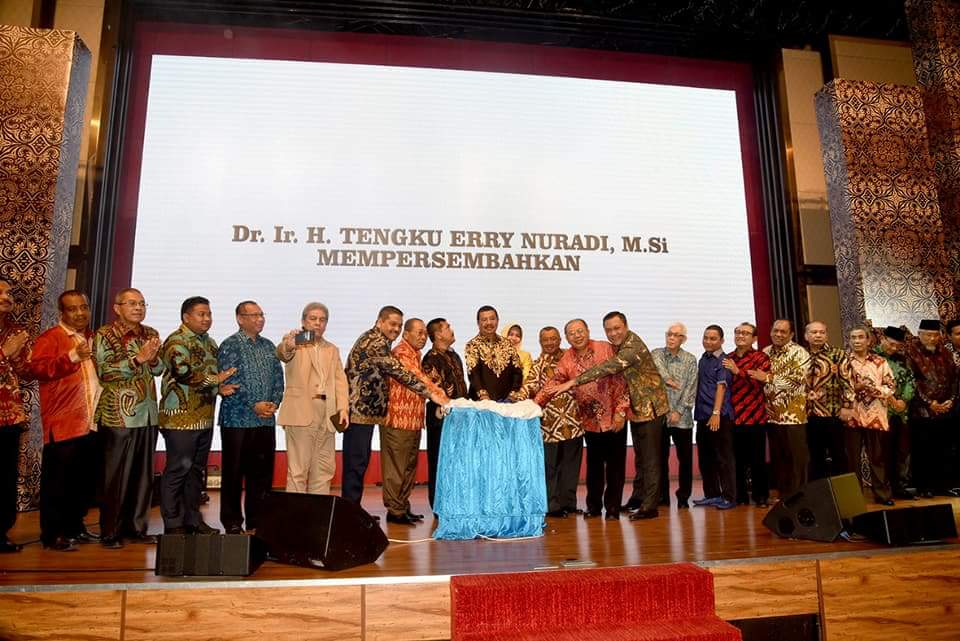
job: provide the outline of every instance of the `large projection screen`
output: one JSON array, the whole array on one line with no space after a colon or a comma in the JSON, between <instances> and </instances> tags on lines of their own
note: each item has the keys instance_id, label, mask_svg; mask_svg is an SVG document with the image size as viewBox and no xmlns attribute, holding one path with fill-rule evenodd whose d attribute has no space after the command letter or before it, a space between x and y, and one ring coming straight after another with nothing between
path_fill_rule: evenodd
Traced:
<instances>
[{"instance_id":1,"label":"large projection screen","mask_svg":"<svg viewBox=\"0 0 960 641\"><path fill-rule=\"evenodd\" d=\"M579 317L587 320L594 338L603 339L602 314L618 308L651 347L662 345L664 329L673 321L684 321L690 333L689 349L699 355L699 334L712 322L731 330L737 323L757 320L738 96L736 90L555 75L227 56L151 54L129 282L143 291L150 305L148 322L166 336L178 326L181 300L194 294L211 298L214 317L213 336L219 341L236 331L233 310L238 301L255 298L267 313L265 335L274 340L299 325L300 310L307 301L322 301L332 310L326 337L339 346L344 359L356 337L371 326L381 305L397 305L409 317L449 319L462 347L476 332L475 311L482 304L496 305L502 321L524 327L524 348L538 355L537 329Z\"/></svg>"}]
</instances>

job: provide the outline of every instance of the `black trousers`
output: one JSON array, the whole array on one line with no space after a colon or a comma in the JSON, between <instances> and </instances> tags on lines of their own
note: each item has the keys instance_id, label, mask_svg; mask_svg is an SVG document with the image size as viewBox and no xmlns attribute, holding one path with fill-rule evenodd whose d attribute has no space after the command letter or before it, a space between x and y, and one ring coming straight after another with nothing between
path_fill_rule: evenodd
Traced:
<instances>
[{"instance_id":1,"label":"black trousers","mask_svg":"<svg viewBox=\"0 0 960 641\"><path fill-rule=\"evenodd\" d=\"M890 416L889 451L888 459L890 481L893 492L902 494L911 484L911 432L909 423L899 416Z\"/></svg>"},{"instance_id":2,"label":"black trousers","mask_svg":"<svg viewBox=\"0 0 960 641\"><path fill-rule=\"evenodd\" d=\"M374 425L351 423L343 435L342 466L342 484L341 497L359 504L361 502L364 486L364 478L370 459L372 438Z\"/></svg>"},{"instance_id":3,"label":"black trousers","mask_svg":"<svg viewBox=\"0 0 960 641\"><path fill-rule=\"evenodd\" d=\"M950 468L953 462L951 455L956 437L955 418L950 416L940 416L936 417L911 417L911 435L913 439L912 466L915 484L918 490L942 493L954 486L954 472Z\"/></svg>"},{"instance_id":4,"label":"black trousers","mask_svg":"<svg viewBox=\"0 0 960 641\"><path fill-rule=\"evenodd\" d=\"M780 424L770 423L769 432L771 451L771 460L774 470L776 485L781 498L786 498L797 492L807 481L808 461L809 457L806 439L806 424Z\"/></svg>"},{"instance_id":5,"label":"black trousers","mask_svg":"<svg viewBox=\"0 0 960 641\"><path fill-rule=\"evenodd\" d=\"M670 441L672 440L678 461L678 485L676 496L678 502L688 501L692 491L692 457L693 428L666 427L662 432L661 447L660 500L661 504L669 504L670 500L669 467Z\"/></svg>"},{"instance_id":6,"label":"black trousers","mask_svg":"<svg viewBox=\"0 0 960 641\"><path fill-rule=\"evenodd\" d=\"M587 452L587 499L587 512L599 513L604 507L608 514L619 514L625 480L626 440L626 430L622 429L618 432L585 432Z\"/></svg>"},{"instance_id":7,"label":"black trousers","mask_svg":"<svg viewBox=\"0 0 960 641\"><path fill-rule=\"evenodd\" d=\"M887 475L888 467L889 433L883 430L855 428L847 428L844 434L846 441L845 448L848 459L848 468L855 472L862 485L863 479L861 461L861 451L865 448L871 475L872 490L876 501L881 502L891 498L891 486Z\"/></svg>"},{"instance_id":8,"label":"black trousers","mask_svg":"<svg viewBox=\"0 0 960 641\"><path fill-rule=\"evenodd\" d=\"M546 487L548 506L548 511L554 512L561 510L573 513L577 508L577 493L583 446L583 437L578 437L554 443L544 443L544 452Z\"/></svg>"},{"instance_id":9,"label":"black trousers","mask_svg":"<svg viewBox=\"0 0 960 641\"><path fill-rule=\"evenodd\" d=\"M628 504L635 506L642 510L649 510L656 509L660 498L662 436L667 421L665 415L651 420L642 422L630 422L631 433L635 457L635 474L632 491Z\"/></svg>"},{"instance_id":10,"label":"black trousers","mask_svg":"<svg viewBox=\"0 0 960 641\"><path fill-rule=\"evenodd\" d=\"M199 509L201 496L203 489L203 479L212 440L213 429L192 430L160 429L164 438L167 457L161 483L161 512L165 529L180 528L194 528L200 525L202 520Z\"/></svg>"},{"instance_id":11,"label":"black trousers","mask_svg":"<svg viewBox=\"0 0 960 641\"><path fill-rule=\"evenodd\" d=\"M734 450L736 462L736 471L737 499L738 503L749 503L751 496L755 503L767 502L769 495L769 484L766 458L767 436L767 425L763 424L735 425L733 429L734 439ZM748 476L750 482L748 487Z\"/></svg>"},{"instance_id":12,"label":"black trousers","mask_svg":"<svg viewBox=\"0 0 960 641\"><path fill-rule=\"evenodd\" d=\"M439 406L428 400L426 407L426 427L427 449L428 483L428 495L429 503L432 510L434 503L440 446L443 423L443 418L438 418L436 414Z\"/></svg>"},{"instance_id":13,"label":"black trousers","mask_svg":"<svg viewBox=\"0 0 960 641\"><path fill-rule=\"evenodd\" d=\"M720 416L719 430L711 430L707 421L697 421L697 430L698 458L705 497L721 497L726 501L736 501L736 480L732 430L733 420Z\"/></svg>"},{"instance_id":14,"label":"black trousers","mask_svg":"<svg viewBox=\"0 0 960 641\"><path fill-rule=\"evenodd\" d=\"M154 469L154 458L158 432L156 426L132 428L114 428L100 425L98 431L103 459L103 468L100 519L101 537L112 538L126 534L145 534L148 527Z\"/></svg>"},{"instance_id":15,"label":"black trousers","mask_svg":"<svg viewBox=\"0 0 960 641\"><path fill-rule=\"evenodd\" d=\"M847 429L838 417L829 417L809 416L807 426L807 442L810 460L807 478L811 481L855 471L848 468L848 458L845 452L845 442Z\"/></svg>"},{"instance_id":16,"label":"black trousers","mask_svg":"<svg viewBox=\"0 0 960 641\"><path fill-rule=\"evenodd\" d=\"M85 530L83 520L95 496L98 473L99 450L97 434L92 432L80 437L44 445L42 453L40 488L40 516L41 542L50 545L59 537L74 537Z\"/></svg>"},{"instance_id":17,"label":"black trousers","mask_svg":"<svg viewBox=\"0 0 960 641\"><path fill-rule=\"evenodd\" d=\"M22 424L13 425L0 427L0 540L5 539L7 533L15 523L17 515L17 490L19 455L19 443L23 428Z\"/></svg>"},{"instance_id":18,"label":"black trousers","mask_svg":"<svg viewBox=\"0 0 960 641\"><path fill-rule=\"evenodd\" d=\"M222 457L222 482L220 494L220 520L225 528L242 526L245 512L247 529L257 529L264 496L272 487L276 442L276 428L272 426L254 426L250 427L221 427ZM246 490L243 503L244 509L241 513L241 497L245 486Z\"/></svg>"}]
</instances>

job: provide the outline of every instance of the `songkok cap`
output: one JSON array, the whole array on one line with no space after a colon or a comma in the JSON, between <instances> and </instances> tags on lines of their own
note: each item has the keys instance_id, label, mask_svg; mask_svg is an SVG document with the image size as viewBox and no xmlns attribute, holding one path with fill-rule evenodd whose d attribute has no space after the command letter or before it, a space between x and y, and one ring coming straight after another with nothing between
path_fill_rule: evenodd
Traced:
<instances>
[{"instance_id":1,"label":"songkok cap","mask_svg":"<svg viewBox=\"0 0 960 641\"><path fill-rule=\"evenodd\" d=\"M924 331L940 331L941 327L940 321L936 319L925 319L920 322L919 326L919 330Z\"/></svg>"},{"instance_id":2,"label":"songkok cap","mask_svg":"<svg viewBox=\"0 0 960 641\"><path fill-rule=\"evenodd\" d=\"M891 339L902 342L905 340L906 336L905 332L902 328L891 326L887 326L883 331L883 335Z\"/></svg>"}]
</instances>

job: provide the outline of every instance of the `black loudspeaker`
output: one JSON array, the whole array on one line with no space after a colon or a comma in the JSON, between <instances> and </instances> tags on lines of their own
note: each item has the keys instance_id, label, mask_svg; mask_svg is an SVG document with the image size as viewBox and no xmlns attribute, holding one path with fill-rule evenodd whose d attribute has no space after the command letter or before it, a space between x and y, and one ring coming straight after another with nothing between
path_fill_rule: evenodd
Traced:
<instances>
[{"instance_id":1,"label":"black loudspeaker","mask_svg":"<svg viewBox=\"0 0 960 641\"><path fill-rule=\"evenodd\" d=\"M829 542L835 541L844 528L844 520L866 512L866 506L861 490L859 481L855 474L846 474L818 480L807 484L797 493L776 503L764 518L763 524L777 535L786 538L805 539Z\"/></svg>"},{"instance_id":2,"label":"black loudspeaker","mask_svg":"<svg viewBox=\"0 0 960 641\"><path fill-rule=\"evenodd\" d=\"M212 535L189 534L191 535L161 535L158 539L156 557L155 574L163 576L250 576L264 560L265 552L261 542L251 536L242 534Z\"/></svg>"},{"instance_id":3,"label":"black loudspeaker","mask_svg":"<svg viewBox=\"0 0 960 641\"><path fill-rule=\"evenodd\" d=\"M269 557L283 563L333 570L339 570L374 562L384 551L389 543L386 536L374 519L358 505L337 496L279 492L266 493L262 507L256 536L264 542Z\"/></svg>"},{"instance_id":4,"label":"black loudspeaker","mask_svg":"<svg viewBox=\"0 0 960 641\"><path fill-rule=\"evenodd\" d=\"M873 540L890 545L904 545L940 541L958 536L953 511L950 503L927 506L874 511L856 516L853 520L853 530Z\"/></svg>"}]
</instances>

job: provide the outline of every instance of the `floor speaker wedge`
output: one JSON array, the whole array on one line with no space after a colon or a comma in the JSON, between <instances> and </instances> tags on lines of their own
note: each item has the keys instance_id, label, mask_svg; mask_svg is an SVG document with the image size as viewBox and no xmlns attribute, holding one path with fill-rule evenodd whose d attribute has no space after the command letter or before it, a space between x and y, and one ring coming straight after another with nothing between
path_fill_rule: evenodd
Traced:
<instances>
[{"instance_id":1,"label":"floor speaker wedge","mask_svg":"<svg viewBox=\"0 0 960 641\"><path fill-rule=\"evenodd\" d=\"M795 494L777 502L764 518L763 524L780 537L830 542L835 541L845 527L844 521L866 511L866 506L862 494L859 481L855 474L847 474L817 480L805 485Z\"/></svg>"},{"instance_id":2,"label":"floor speaker wedge","mask_svg":"<svg viewBox=\"0 0 960 641\"><path fill-rule=\"evenodd\" d=\"M953 510L951 504L940 504L927 506L881 510L866 513L853 518L853 530L873 540L890 545L903 545L929 543L958 537Z\"/></svg>"}]
</instances>

